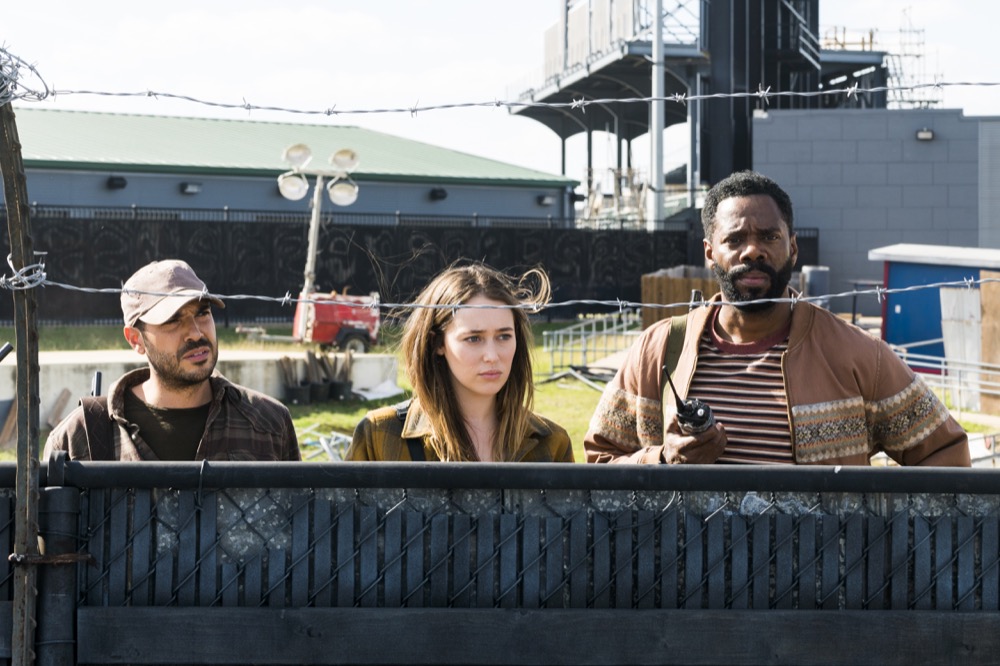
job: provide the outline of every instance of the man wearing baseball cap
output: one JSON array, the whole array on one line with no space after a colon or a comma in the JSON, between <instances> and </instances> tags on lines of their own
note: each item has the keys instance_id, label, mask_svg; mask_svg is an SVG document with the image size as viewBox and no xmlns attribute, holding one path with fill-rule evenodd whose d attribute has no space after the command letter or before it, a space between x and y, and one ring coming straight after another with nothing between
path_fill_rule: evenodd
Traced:
<instances>
[{"instance_id":1,"label":"man wearing baseball cap","mask_svg":"<svg viewBox=\"0 0 1000 666\"><path fill-rule=\"evenodd\" d=\"M45 447L45 458L55 451L67 451L70 459L139 461L226 460L263 461L300 460L299 448L289 412L280 402L253 390L232 383L214 370L219 356L212 307L225 308L224 302L211 294L189 265L177 259L151 262L132 275L122 288L121 305L124 317L124 336L133 349L147 358L148 367L130 371L113 383L106 398L84 398L79 406L51 432Z\"/></svg>"}]
</instances>

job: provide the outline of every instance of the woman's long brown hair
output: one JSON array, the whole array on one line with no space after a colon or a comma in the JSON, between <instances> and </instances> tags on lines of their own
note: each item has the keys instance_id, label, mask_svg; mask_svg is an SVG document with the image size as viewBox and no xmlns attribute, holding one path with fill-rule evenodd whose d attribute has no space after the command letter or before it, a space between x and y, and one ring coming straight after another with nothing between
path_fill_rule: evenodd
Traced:
<instances>
[{"instance_id":1,"label":"woman's long brown hair","mask_svg":"<svg viewBox=\"0 0 1000 666\"><path fill-rule=\"evenodd\" d=\"M401 339L405 370L419 404L427 416L434 434L432 445L441 461L478 461L477 455L460 411L445 357L435 352L444 344L444 330L452 320L454 310L450 306L460 306L480 295L507 305L540 307L549 301L551 284L543 269L531 269L516 280L484 264L476 264L450 267L434 278L415 299ZM512 307L516 348L508 380L496 396L498 427L492 446L493 460L511 462L527 431L534 395L531 354L533 338L527 312L524 307Z\"/></svg>"}]
</instances>

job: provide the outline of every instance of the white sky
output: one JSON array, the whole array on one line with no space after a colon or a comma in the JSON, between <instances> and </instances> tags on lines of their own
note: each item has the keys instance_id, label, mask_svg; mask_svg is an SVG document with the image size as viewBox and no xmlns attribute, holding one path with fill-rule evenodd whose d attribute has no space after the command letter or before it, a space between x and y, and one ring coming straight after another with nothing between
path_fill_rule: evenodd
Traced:
<instances>
[{"instance_id":1,"label":"white sky","mask_svg":"<svg viewBox=\"0 0 1000 666\"><path fill-rule=\"evenodd\" d=\"M0 28L0 45L36 67L51 89L117 92L162 91L223 103L242 103L308 110L395 108L452 103L509 100L542 76L543 32L558 20L559 0L370 0L301 0L297 3L254 0L175 0L165 3L130 0L24 0L6 3ZM40 103L36 107L358 125L552 173L560 172L559 139L542 125L495 107L396 114L340 115L335 118L219 109L189 102L144 98L112 98L65 94ZM924 30L925 72L946 81L1000 81L993 54L1000 3L990 0L820 0L821 34L832 25L847 28L850 35L876 29L879 45L896 42L906 9L913 27ZM1000 88L945 88L943 108L963 108L967 115L1000 115ZM568 143L567 176L582 180L586 161L582 134ZM669 167L686 160L686 148L669 130L664 163ZM613 143L598 133L594 140L595 167L613 163ZM633 143L636 167L647 168L648 142Z\"/></svg>"}]
</instances>

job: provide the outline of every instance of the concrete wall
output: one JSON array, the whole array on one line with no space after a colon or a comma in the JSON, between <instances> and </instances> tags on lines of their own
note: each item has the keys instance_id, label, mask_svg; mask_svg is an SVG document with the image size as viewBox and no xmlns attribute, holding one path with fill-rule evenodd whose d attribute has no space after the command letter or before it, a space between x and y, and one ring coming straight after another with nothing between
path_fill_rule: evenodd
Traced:
<instances>
[{"instance_id":1,"label":"concrete wall","mask_svg":"<svg viewBox=\"0 0 1000 666\"><path fill-rule=\"evenodd\" d=\"M55 420L69 413L81 397L89 393L95 372L102 372L102 394L106 394L112 382L127 371L146 366L145 358L130 350L107 350L103 351L45 352L39 353L40 423L44 430L53 414L53 407L63 389L70 390L71 398L61 414L55 415ZM217 370L231 381L264 393L280 400L285 399L285 392L277 361L284 355L297 360L300 379L304 379L304 364L305 352L275 352L232 350L222 349ZM351 379L355 390L372 389L388 381L395 382L397 377L397 360L395 356L384 354L359 354L352 357ZM16 394L16 354L10 354L0 365L0 401L12 400Z\"/></svg>"},{"instance_id":2,"label":"concrete wall","mask_svg":"<svg viewBox=\"0 0 1000 666\"><path fill-rule=\"evenodd\" d=\"M1000 248L1000 118L982 118L980 122L979 165L979 197L980 247L989 248Z\"/></svg>"},{"instance_id":3,"label":"concrete wall","mask_svg":"<svg viewBox=\"0 0 1000 666\"><path fill-rule=\"evenodd\" d=\"M870 249L902 242L976 247L980 245L979 196L979 119L965 118L960 110L773 110L754 118L753 132L753 168L775 179L792 196L797 226L819 228L820 264L830 267L830 290L834 293L851 290L851 279L882 279L883 267L866 259ZM878 315L882 308L873 295L857 299L860 313ZM851 311L850 298L831 301L831 310ZM918 141L915 133L922 128L932 129L934 140Z\"/></svg>"}]
</instances>

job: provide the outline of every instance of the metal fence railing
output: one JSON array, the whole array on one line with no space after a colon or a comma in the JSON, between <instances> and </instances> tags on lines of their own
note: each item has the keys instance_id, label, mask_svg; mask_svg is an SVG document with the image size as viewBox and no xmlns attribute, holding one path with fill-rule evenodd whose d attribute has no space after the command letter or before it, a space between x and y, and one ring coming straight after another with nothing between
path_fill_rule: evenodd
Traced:
<instances>
[{"instance_id":1,"label":"metal fence railing","mask_svg":"<svg viewBox=\"0 0 1000 666\"><path fill-rule=\"evenodd\" d=\"M307 225L310 218L309 212L255 210L224 207L211 209L181 208L164 208L134 205L130 206L108 207L45 205L32 204L29 209L31 216L38 219L112 220L154 222L177 221L230 222L235 223L283 223ZM576 219L551 216L533 217L516 217L475 213L468 215L428 215L401 213L361 213L328 211L320 216L324 224L388 226L441 226L461 228L489 227L516 228L575 228ZM6 207L0 204L0 219L6 218Z\"/></svg>"},{"instance_id":2,"label":"metal fence railing","mask_svg":"<svg viewBox=\"0 0 1000 666\"><path fill-rule=\"evenodd\" d=\"M859 655L859 646L841 644L847 617L861 634L897 615L863 615L898 611L917 634L954 613L985 613L993 630L962 640L995 656L1000 637L1000 489L991 470L674 467L546 465L315 463L53 463L44 471L40 526L53 565L41 569L39 635L50 637L41 654L75 649L79 663L374 663L362 641L343 641L337 627L311 626L326 637L327 661L305 661L297 646L233 640L233 622L281 624L307 610L339 609L338 621L370 637L388 620L401 622L399 631L432 632L435 620L450 617L453 636L502 609L515 609L525 621L565 625L543 645L505 643L506 630L481 639L482 656L469 663L606 663L628 657L604 651L622 642L613 638L595 653L581 656L579 642L589 630L585 617L623 624L656 622L660 637L641 643L660 659L694 639L671 630L660 611L691 613L705 621L731 613L789 612L791 626L809 616L810 630L837 644L840 663L902 663L919 655L921 663L946 663L948 641L923 653ZM429 646L400 639L381 646L378 663L454 663ZM2 464L0 479L0 543L11 548L13 466ZM704 664L739 652L743 634L722 632L701 647ZM166 642L164 628L185 621L206 642L196 648L178 636ZM0 561L0 605L10 600L12 563ZM834 663L792 651L783 663ZM754 663L753 650L726 663ZM569 623L568 611L585 612Z\"/></svg>"},{"instance_id":3,"label":"metal fence railing","mask_svg":"<svg viewBox=\"0 0 1000 666\"><path fill-rule=\"evenodd\" d=\"M921 372L926 382L946 395L949 402L957 410L980 411L983 398L991 398L996 404L1000 404L1000 364L987 363L912 353L907 348L896 348L897 354L916 371Z\"/></svg>"},{"instance_id":4,"label":"metal fence railing","mask_svg":"<svg viewBox=\"0 0 1000 666\"><path fill-rule=\"evenodd\" d=\"M587 317L564 328L543 332L543 351L549 354L551 372L554 374L574 366L585 366L629 347L641 331L642 319L640 312L633 309L625 309L617 314Z\"/></svg>"}]
</instances>

